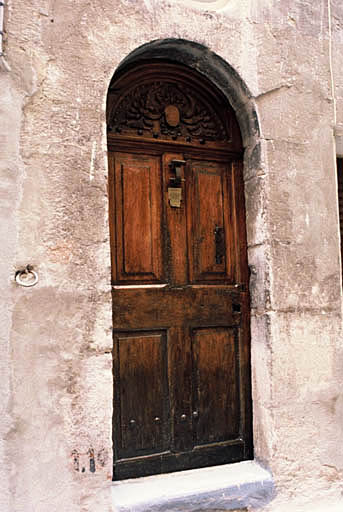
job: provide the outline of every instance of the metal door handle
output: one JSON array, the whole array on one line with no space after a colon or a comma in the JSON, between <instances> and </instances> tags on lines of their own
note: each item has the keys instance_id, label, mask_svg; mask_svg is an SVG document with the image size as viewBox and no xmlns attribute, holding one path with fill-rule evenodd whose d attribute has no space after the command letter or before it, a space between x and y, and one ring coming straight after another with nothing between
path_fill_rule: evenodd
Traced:
<instances>
[{"instance_id":1,"label":"metal door handle","mask_svg":"<svg viewBox=\"0 0 343 512\"><path fill-rule=\"evenodd\" d=\"M186 164L186 160L177 160L175 159L170 162L170 165L175 174L175 177L171 177L170 179L173 183L174 185L179 186L180 186L182 181L185 181L182 177L181 167Z\"/></svg>"}]
</instances>

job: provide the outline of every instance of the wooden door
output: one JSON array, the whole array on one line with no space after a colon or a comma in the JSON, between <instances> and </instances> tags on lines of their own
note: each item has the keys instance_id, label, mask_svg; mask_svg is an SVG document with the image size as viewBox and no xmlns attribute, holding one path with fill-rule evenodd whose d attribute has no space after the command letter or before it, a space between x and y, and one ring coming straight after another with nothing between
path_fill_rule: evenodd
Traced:
<instances>
[{"instance_id":1,"label":"wooden door","mask_svg":"<svg viewBox=\"0 0 343 512\"><path fill-rule=\"evenodd\" d=\"M244 203L241 154L216 149L214 143L205 149L202 142L185 145L184 138L179 144L168 140L152 141L147 137L137 143L137 137L117 135L109 155L110 179L110 211L113 301L114 416L113 421L114 457L114 480L227 463L252 457L250 379L249 306ZM181 199L180 203L174 199L176 191Z\"/></svg>"}]
</instances>

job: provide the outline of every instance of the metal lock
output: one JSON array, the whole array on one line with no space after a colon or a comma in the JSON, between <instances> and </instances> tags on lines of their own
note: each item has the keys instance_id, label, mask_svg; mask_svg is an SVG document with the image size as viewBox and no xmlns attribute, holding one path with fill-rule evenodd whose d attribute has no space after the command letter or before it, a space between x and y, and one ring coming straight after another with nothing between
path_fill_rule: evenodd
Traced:
<instances>
[{"instance_id":1,"label":"metal lock","mask_svg":"<svg viewBox=\"0 0 343 512\"><path fill-rule=\"evenodd\" d=\"M182 186L181 188L182 181L186 181L182 177L181 167L187 162L184 160L172 160L169 164L175 174L175 176L170 177L171 185L173 186L168 187L168 198L170 206L176 208L180 208L182 199Z\"/></svg>"}]
</instances>

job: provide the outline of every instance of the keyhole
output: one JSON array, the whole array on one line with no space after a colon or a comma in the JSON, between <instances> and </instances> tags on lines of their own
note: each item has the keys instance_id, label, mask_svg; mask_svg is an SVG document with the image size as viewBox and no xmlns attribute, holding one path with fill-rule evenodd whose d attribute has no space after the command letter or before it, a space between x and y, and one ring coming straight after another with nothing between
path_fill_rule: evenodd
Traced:
<instances>
[{"instance_id":1,"label":"keyhole","mask_svg":"<svg viewBox=\"0 0 343 512\"><path fill-rule=\"evenodd\" d=\"M241 307L240 304L233 304L232 306L233 312L239 312L241 311Z\"/></svg>"}]
</instances>

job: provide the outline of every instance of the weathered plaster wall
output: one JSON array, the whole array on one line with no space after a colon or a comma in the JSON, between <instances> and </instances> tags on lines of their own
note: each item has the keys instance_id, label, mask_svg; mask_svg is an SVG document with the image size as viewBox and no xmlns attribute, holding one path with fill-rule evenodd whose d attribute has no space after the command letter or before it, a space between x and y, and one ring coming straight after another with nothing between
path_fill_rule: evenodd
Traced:
<instances>
[{"instance_id":1,"label":"weathered plaster wall","mask_svg":"<svg viewBox=\"0 0 343 512\"><path fill-rule=\"evenodd\" d=\"M17 232L17 219L16 215L19 199L17 192L21 178L21 174L18 170L20 163L18 140L20 127L19 122L21 117L20 102L14 81L9 74L2 74L0 78L1 87L0 98L0 123L1 127L0 144L0 173L1 177L0 184L0 210L1 214L0 231L1 246L0 271L0 284L2 292L2 304L0 310L0 373L1 377L0 396L1 417L0 426L0 510L10 510L10 475L12 467L12 463L7 450L7 439L12 426L11 417L11 400L10 377L11 370L10 355L10 338L12 326L12 307L13 301L10 281L14 263Z\"/></svg>"},{"instance_id":2,"label":"weathered plaster wall","mask_svg":"<svg viewBox=\"0 0 343 512\"><path fill-rule=\"evenodd\" d=\"M341 157L343 156L343 76L342 72L343 58L342 52L343 38L343 4L338 0L332 0L331 11L331 31L332 37L331 41L332 45L332 58L331 62L332 84L334 92L336 104L336 108L335 131L337 136L339 137L337 146L338 152Z\"/></svg>"},{"instance_id":3,"label":"weathered plaster wall","mask_svg":"<svg viewBox=\"0 0 343 512\"><path fill-rule=\"evenodd\" d=\"M340 266L336 198L334 127L335 115L331 80L334 75L338 123L343 123L341 63L343 15L339 0L331 0L331 39L327 0L309 3L304 0L233 0L219 13L188 8L178 2L149 0L31 0L8 0L6 15L6 57L12 71L0 73L2 154L1 207L3 238L1 286L5 307L1 309L1 438L0 451L5 461L0 466L1 511L8 512L110 512L112 384L111 361L111 313L105 113L106 90L115 68L133 49L152 40L174 37L202 43L230 63L243 79L256 101L262 134L257 147L250 146L246 157L246 188L249 260L256 270L252 275L252 345L255 455L273 471L278 494L267 510L315 511L342 506L343 447L343 418ZM25 289L13 284L14 271L30 262L41 277L37 287Z\"/></svg>"}]
</instances>

